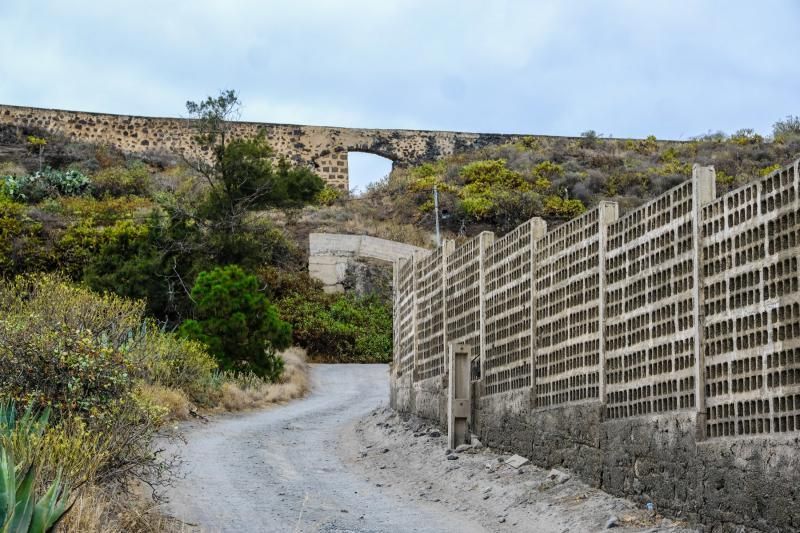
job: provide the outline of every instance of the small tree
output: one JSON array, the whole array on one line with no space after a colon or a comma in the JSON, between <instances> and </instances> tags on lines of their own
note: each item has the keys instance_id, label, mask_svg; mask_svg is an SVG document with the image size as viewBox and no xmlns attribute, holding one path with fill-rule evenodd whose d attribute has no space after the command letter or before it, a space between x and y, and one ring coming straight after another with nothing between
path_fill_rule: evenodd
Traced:
<instances>
[{"instance_id":1,"label":"small tree","mask_svg":"<svg viewBox=\"0 0 800 533\"><path fill-rule=\"evenodd\" d=\"M300 205L312 202L315 196L324 186L322 179L307 168L293 168L284 160L280 161L277 172L272 163L275 153L266 141L263 131L250 139L232 138L230 131L230 121L238 117L240 102L235 91L229 90L220 93L218 97L209 97L201 102L186 102L187 111L196 119L197 133L194 138L203 153L209 154L208 158L192 160L187 162L205 178L211 188L203 214L209 219L226 226L225 230L231 232L239 230L247 211L268 206Z\"/></svg>"},{"instance_id":2,"label":"small tree","mask_svg":"<svg viewBox=\"0 0 800 533\"><path fill-rule=\"evenodd\" d=\"M780 141L790 136L800 136L800 116L795 116L789 115L783 120L776 121L773 127L773 135L775 139Z\"/></svg>"},{"instance_id":3,"label":"small tree","mask_svg":"<svg viewBox=\"0 0 800 533\"><path fill-rule=\"evenodd\" d=\"M218 359L223 369L246 369L273 380L278 378L282 369L282 361L273 352L288 347L291 341L291 328L289 324L281 320L276 309L259 290L257 278L245 272L235 264L200 273L190 293L195 304L195 319L185 321L179 330L183 336L203 342Z\"/></svg>"},{"instance_id":4,"label":"small tree","mask_svg":"<svg viewBox=\"0 0 800 533\"><path fill-rule=\"evenodd\" d=\"M41 171L43 167L43 158L45 146L47 145L47 140L33 135L27 136L27 141L29 145L33 150L38 152L39 170Z\"/></svg>"}]
</instances>

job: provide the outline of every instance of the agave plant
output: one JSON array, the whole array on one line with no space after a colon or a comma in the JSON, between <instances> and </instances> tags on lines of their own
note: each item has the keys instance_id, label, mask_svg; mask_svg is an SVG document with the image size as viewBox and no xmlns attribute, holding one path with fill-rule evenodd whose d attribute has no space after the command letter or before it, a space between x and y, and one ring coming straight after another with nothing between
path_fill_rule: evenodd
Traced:
<instances>
[{"instance_id":1,"label":"agave plant","mask_svg":"<svg viewBox=\"0 0 800 533\"><path fill-rule=\"evenodd\" d=\"M49 418L50 410L46 409L38 414L34 410L30 405L20 418L18 415L16 408L13 402L0 402L0 438L10 438L13 433L21 434L27 436L41 436L46 428Z\"/></svg>"},{"instance_id":2,"label":"agave plant","mask_svg":"<svg viewBox=\"0 0 800 533\"><path fill-rule=\"evenodd\" d=\"M28 466L23 473L18 472L19 468L14 459L13 454L2 445L3 437L8 437L13 432L22 432L41 435L47 423L48 411L36 416L30 408L18 420L13 404L2 404L0 408L0 533L44 533L51 530L69 509L69 490L62 482L60 472L44 494L36 502L35 493L37 470L34 465Z\"/></svg>"}]
</instances>

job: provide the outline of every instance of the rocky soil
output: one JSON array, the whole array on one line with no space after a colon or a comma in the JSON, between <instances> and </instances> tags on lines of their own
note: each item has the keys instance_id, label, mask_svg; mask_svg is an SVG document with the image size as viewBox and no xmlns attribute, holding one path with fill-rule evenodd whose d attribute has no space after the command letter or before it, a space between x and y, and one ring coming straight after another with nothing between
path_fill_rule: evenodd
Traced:
<instances>
[{"instance_id":1,"label":"rocky soil","mask_svg":"<svg viewBox=\"0 0 800 533\"><path fill-rule=\"evenodd\" d=\"M589 532L609 529L634 532L687 532L696 530L663 517L655 510L641 509L631 502L590 487L575 478L567 471L541 469L528 463L517 469L506 462L510 457L485 448L476 439L474 446L460 446L456 451L446 450L446 435L439 429L420 419L402 417L387 408L379 408L347 429L339 442L339 452L351 471L370 481L377 490L407 504L421 504L441 509L441 513L456 513L491 531L525 531L547 533Z\"/></svg>"}]
</instances>

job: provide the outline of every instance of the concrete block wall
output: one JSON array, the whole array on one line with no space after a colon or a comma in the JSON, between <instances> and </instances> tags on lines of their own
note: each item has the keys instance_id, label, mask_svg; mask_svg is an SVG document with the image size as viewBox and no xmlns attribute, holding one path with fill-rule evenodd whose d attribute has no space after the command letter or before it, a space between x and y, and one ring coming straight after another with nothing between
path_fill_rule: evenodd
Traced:
<instances>
[{"instance_id":1,"label":"concrete block wall","mask_svg":"<svg viewBox=\"0 0 800 533\"><path fill-rule=\"evenodd\" d=\"M484 293L485 289L484 278L486 258L486 250L493 240L494 235L488 232L483 232L456 249L447 257L445 275L445 299L446 317L445 326L447 343L461 343L469 345L472 351L471 358L480 357L485 343L485 337L482 333L485 322L482 318L485 299Z\"/></svg>"},{"instance_id":2,"label":"concrete block wall","mask_svg":"<svg viewBox=\"0 0 800 533\"><path fill-rule=\"evenodd\" d=\"M609 226L605 260L606 264L605 343L606 419L613 419L684 410L702 412L701 364L697 356L701 333L699 300L698 267L700 242L697 234L701 203L713 200L714 174L697 169L695 178L676 187L654 200L628 213Z\"/></svg>"},{"instance_id":3,"label":"concrete block wall","mask_svg":"<svg viewBox=\"0 0 800 533\"><path fill-rule=\"evenodd\" d=\"M533 298L534 292L534 275L535 239L543 237L547 225L542 219L534 218L496 240L487 250L485 285L485 344L483 372L481 379L483 386L483 395L488 397L531 388L534 382L534 356L535 322Z\"/></svg>"},{"instance_id":4,"label":"concrete block wall","mask_svg":"<svg viewBox=\"0 0 800 533\"><path fill-rule=\"evenodd\" d=\"M800 206L797 162L743 188L728 194L705 206L702 243L705 345L706 437L713 439L735 436L800 432L800 294L798 270L798 244L800 240Z\"/></svg>"},{"instance_id":5,"label":"concrete block wall","mask_svg":"<svg viewBox=\"0 0 800 533\"><path fill-rule=\"evenodd\" d=\"M486 232L459 247L440 250L425 260L413 287L397 290L395 331L407 336L410 322L417 324L415 354L409 358L408 345L396 340L395 367L404 371L393 374L392 397L399 409L442 421L441 406L446 400L447 377L439 374L440 356L449 342L469 343L473 351L473 428L486 443L527 456L542 466L567 466L591 483L613 493L631 496L677 515L698 519L722 530L796 531L800 529L800 277L798 262L800 237L800 179L797 162L717 199L713 167L694 167L693 178L639 208L620 215L615 204L606 202L578 218L547 232L543 222L535 218L498 239ZM412 390L405 405L394 400L402 386ZM410 366L419 365L410 384L403 385ZM415 320L398 314L414 309ZM416 307L402 304L416 297Z\"/></svg>"},{"instance_id":6,"label":"concrete block wall","mask_svg":"<svg viewBox=\"0 0 800 533\"><path fill-rule=\"evenodd\" d=\"M603 347L601 339L603 301L604 295L601 281L604 268L603 256L606 228L617 216L617 204L603 202L596 208L546 234L537 244L535 284L536 288L536 407L542 409L579 403L602 401L602 371Z\"/></svg>"},{"instance_id":7,"label":"concrete block wall","mask_svg":"<svg viewBox=\"0 0 800 533\"><path fill-rule=\"evenodd\" d=\"M416 305L417 321L417 331L414 370L414 392L415 412L422 416L436 420L444 420L446 415L445 398L439 393L446 385L447 374L445 312L446 297L444 291L447 262L454 248L454 243L448 241L432 253L420 258L415 265L415 281L417 289Z\"/></svg>"}]
</instances>

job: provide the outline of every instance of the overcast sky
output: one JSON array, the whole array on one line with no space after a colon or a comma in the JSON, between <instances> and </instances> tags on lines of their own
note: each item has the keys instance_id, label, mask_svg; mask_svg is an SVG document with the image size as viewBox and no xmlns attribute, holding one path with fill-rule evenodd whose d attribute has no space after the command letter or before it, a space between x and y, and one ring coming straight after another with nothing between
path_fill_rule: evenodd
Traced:
<instances>
[{"instance_id":1,"label":"overcast sky","mask_svg":"<svg viewBox=\"0 0 800 533\"><path fill-rule=\"evenodd\" d=\"M231 87L241 92L243 120L323 125L576 135L588 129L621 137L685 138L712 130L734 131L747 126L768 134L774 121L800 111L800 2L793 0L643 1L423 0L183 0L38 0L0 0L0 103L127 114L176 116L184 113L184 103ZM383 167L368 164L356 170L356 183L373 178Z\"/></svg>"}]
</instances>

